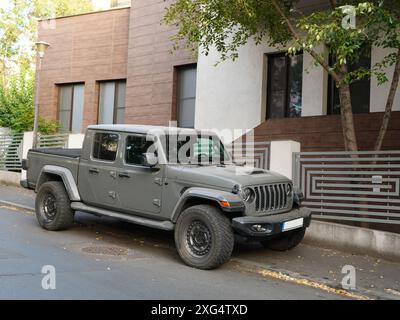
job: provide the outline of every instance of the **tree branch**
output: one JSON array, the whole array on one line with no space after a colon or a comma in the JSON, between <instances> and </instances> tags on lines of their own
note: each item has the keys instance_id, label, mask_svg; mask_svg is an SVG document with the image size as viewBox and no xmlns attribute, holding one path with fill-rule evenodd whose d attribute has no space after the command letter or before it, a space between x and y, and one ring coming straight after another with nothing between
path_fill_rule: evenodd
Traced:
<instances>
[{"instance_id":1,"label":"tree branch","mask_svg":"<svg viewBox=\"0 0 400 320\"><path fill-rule=\"evenodd\" d=\"M385 112L383 118L381 127L375 145L375 151L381 150L383 143L384 138L386 134L393 106L396 93L400 80L400 49L398 49L397 58L394 72L385 108Z\"/></svg>"},{"instance_id":2,"label":"tree branch","mask_svg":"<svg viewBox=\"0 0 400 320\"><path fill-rule=\"evenodd\" d=\"M302 45L301 37L296 30L292 23L275 0L271 0L272 3L275 8L280 16L281 16L287 25L290 31L298 44ZM321 58L313 49L308 48L304 48L332 77L337 83L341 83L341 78L335 71L331 70L328 63L322 59Z\"/></svg>"}]
</instances>

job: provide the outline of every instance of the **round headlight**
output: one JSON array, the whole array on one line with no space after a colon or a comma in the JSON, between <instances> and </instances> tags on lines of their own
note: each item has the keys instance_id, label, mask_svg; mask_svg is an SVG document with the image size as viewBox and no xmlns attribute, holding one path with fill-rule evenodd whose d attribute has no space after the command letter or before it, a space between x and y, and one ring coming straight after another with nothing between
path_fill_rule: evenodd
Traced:
<instances>
[{"instance_id":1,"label":"round headlight","mask_svg":"<svg viewBox=\"0 0 400 320\"><path fill-rule=\"evenodd\" d=\"M286 192L287 196L291 196L293 191L293 189L292 184L287 184Z\"/></svg>"},{"instance_id":2,"label":"round headlight","mask_svg":"<svg viewBox=\"0 0 400 320\"><path fill-rule=\"evenodd\" d=\"M253 201L254 199L255 194L254 193L253 189L249 188L245 188L242 192L242 196L244 201L249 203Z\"/></svg>"}]
</instances>

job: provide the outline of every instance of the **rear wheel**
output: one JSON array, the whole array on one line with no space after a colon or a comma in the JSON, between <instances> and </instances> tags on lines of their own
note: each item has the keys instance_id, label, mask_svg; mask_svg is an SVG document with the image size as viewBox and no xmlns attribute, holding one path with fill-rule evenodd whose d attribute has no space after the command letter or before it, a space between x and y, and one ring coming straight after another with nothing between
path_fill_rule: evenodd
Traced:
<instances>
[{"instance_id":1,"label":"rear wheel","mask_svg":"<svg viewBox=\"0 0 400 320\"><path fill-rule=\"evenodd\" d=\"M266 248L276 251L287 251L292 249L299 245L303 239L305 234L306 228L300 228L298 229L297 229L280 234L276 237L271 239L261 241L261 244Z\"/></svg>"},{"instance_id":2,"label":"rear wheel","mask_svg":"<svg viewBox=\"0 0 400 320\"><path fill-rule=\"evenodd\" d=\"M220 210L210 205L198 205L186 209L180 216L176 224L175 233L175 241L178 252L183 261L190 266L201 269L214 269L220 266L229 260L233 251L234 241L234 236L230 221L228 218L224 216Z\"/></svg>"},{"instance_id":3,"label":"rear wheel","mask_svg":"<svg viewBox=\"0 0 400 320\"><path fill-rule=\"evenodd\" d=\"M42 228L52 231L64 230L72 226L74 219L74 212L71 208L70 204L70 200L63 184L58 181L51 181L43 184L39 189L36 199L35 207L37 220Z\"/></svg>"}]
</instances>

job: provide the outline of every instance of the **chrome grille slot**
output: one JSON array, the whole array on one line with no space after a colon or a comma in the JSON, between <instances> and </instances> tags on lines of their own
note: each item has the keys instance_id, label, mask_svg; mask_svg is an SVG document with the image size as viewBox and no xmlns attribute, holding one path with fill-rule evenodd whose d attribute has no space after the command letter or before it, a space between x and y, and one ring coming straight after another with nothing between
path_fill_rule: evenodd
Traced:
<instances>
[{"instance_id":1,"label":"chrome grille slot","mask_svg":"<svg viewBox=\"0 0 400 320\"><path fill-rule=\"evenodd\" d=\"M291 205L291 198L288 197L287 192L289 188L289 183L279 183L281 184L267 185L257 186L253 187L254 192L255 196L255 209L257 213L271 212L283 210Z\"/></svg>"}]
</instances>

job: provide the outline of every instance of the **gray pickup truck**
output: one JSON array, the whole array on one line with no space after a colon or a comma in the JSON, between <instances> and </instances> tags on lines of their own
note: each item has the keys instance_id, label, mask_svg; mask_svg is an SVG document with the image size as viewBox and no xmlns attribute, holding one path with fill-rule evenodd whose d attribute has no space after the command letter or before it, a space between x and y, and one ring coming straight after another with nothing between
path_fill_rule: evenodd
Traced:
<instances>
[{"instance_id":1,"label":"gray pickup truck","mask_svg":"<svg viewBox=\"0 0 400 320\"><path fill-rule=\"evenodd\" d=\"M228 261L233 250L235 235L258 241L267 248L282 251L292 249L301 242L310 223L311 215L308 209L299 207L303 196L293 190L292 182L286 177L266 170L250 168L232 161L221 140L213 133L186 129L128 125L97 125L88 127L82 149L34 149L29 151L27 159L23 161L23 167L27 172L27 180L21 182L22 186L36 190L36 216L41 227L51 231L64 230L73 224L75 211L80 211L102 216L107 216L157 229L174 231L176 247L183 261L190 266L202 269L213 269Z\"/></svg>"}]
</instances>

